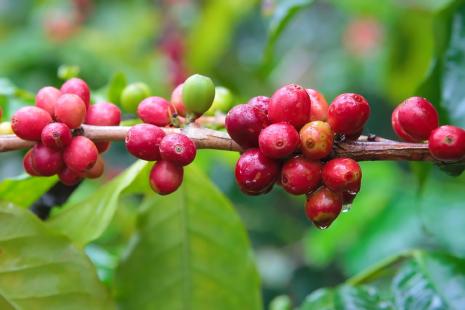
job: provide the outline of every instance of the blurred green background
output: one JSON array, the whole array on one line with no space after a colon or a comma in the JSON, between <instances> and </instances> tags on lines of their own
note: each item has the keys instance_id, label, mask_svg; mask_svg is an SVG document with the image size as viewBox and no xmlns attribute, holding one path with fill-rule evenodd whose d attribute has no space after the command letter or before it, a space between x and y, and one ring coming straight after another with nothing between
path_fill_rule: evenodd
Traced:
<instances>
[{"instance_id":1,"label":"blurred green background","mask_svg":"<svg viewBox=\"0 0 465 310\"><path fill-rule=\"evenodd\" d=\"M372 115L364 132L394 138L390 123L390 113L404 98L416 95L426 95L441 111L442 119L459 126L465 126L465 104L457 99L465 86L447 87L447 81L464 81L463 16L454 24L454 14L464 14L458 8L462 1L433 0L385 1L360 0L294 1L264 0L184 0L134 1L84 0L64 1L0 0L0 103L5 109L4 121L18 107L33 100L33 93L45 85L59 86L63 81L58 73L60 66L62 76L73 66L79 67L79 74L92 88L94 101L106 100L110 81L119 75L131 82L142 81L149 85L154 95L168 97L175 86L190 74L199 73L210 76L216 84L230 88L239 104L259 95L269 96L282 84L295 83L321 91L329 101L342 92L362 93L372 105ZM349 213L342 214L328 230L319 231L306 220L303 210L304 197L292 197L277 187L266 196L248 197L241 193L235 183L233 170L238 154L202 150L195 161L234 204L249 234L260 274L264 306L277 295L286 294L298 305L308 293L318 288L337 284L385 258L410 249L444 250L460 257L465 256L465 177L451 178L432 165L389 162L362 162L363 186ZM133 198L121 201L111 224L101 237L87 246L86 251L98 268L100 278L107 284L112 282L115 267L134 228L135 217L140 201ZM106 179L113 177L136 160L127 154L122 143L115 143L105 157L107 164ZM0 179L10 178L22 173L21 151L0 154ZM99 182L86 181L72 197L76 202L90 193ZM458 33L456 39L451 33L455 28Z\"/></svg>"}]
</instances>

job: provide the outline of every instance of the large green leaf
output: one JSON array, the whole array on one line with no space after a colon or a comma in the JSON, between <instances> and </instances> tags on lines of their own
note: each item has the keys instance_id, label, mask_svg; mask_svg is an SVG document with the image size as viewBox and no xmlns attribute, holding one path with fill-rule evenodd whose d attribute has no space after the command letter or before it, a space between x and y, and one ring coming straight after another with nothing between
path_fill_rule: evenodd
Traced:
<instances>
[{"instance_id":1,"label":"large green leaf","mask_svg":"<svg viewBox=\"0 0 465 310\"><path fill-rule=\"evenodd\" d=\"M18 177L4 180L0 183L0 201L9 202L22 207L28 207L43 195L51 187L57 182L57 177L32 177L25 174Z\"/></svg>"},{"instance_id":2,"label":"large green leaf","mask_svg":"<svg viewBox=\"0 0 465 310\"><path fill-rule=\"evenodd\" d=\"M0 308L5 310L14 309L77 309L109 309L113 308L108 292L98 280L94 267L82 251L71 245L68 239L50 232L45 225L41 222L28 211L9 205L0 208Z\"/></svg>"},{"instance_id":3,"label":"large green leaf","mask_svg":"<svg viewBox=\"0 0 465 310\"><path fill-rule=\"evenodd\" d=\"M250 245L242 223L229 202L195 166L188 166L185 171L185 179L180 189L172 195L162 197L153 195L148 197L144 207L145 211L140 215L137 234L130 252L119 268L116 280L116 295L122 309L261 309L260 289L259 281L252 256Z\"/></svg>"},{"instance_id":4,"label":"large green leaf","mask_svg":"<svg viewBox=\"0 0 465 310\"><path fill-rule=\"evenodd\" d=\"M119 198L122 192L132 186L142 172L149 167L148 163L144 161L137 161L135 164L113 180L104 185L83 201L64 207L64 210L51 218L48 222L49 226L67 236L77 244L82 246L99 237L109 224L115 212Z\"/></svg>"}]
</instances>

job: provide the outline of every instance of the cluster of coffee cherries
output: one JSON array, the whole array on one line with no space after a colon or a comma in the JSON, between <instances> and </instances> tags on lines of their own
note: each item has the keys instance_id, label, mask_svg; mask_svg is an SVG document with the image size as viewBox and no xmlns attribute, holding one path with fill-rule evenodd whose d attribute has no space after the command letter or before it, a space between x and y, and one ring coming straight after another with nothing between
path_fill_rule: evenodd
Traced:
<instances>
[{"instance_id":1,"label":"cluster of coffee cherries","mask_svg":"<svg viewBox=\"0 0 465 310\"><path fill-rule=\"evenodd\" d=\"M77 135L82 123L101 126L118 126L121 119L120 109L114 104L107 102L103 102L91 105L89 88L85 81L77 78L72 78L64 83L60 89L50 86L44 87L37 92L35 100L35 106L24 107L15 112L11 120L11 126L14 133L22 139L37 142L24 156L23 163L25 171L32 176L47 176L58 175L60 181L67 185L75 185L84 178L98 178L104 173L104 162L100 154L106 151L110 147L110 142L106 141L95 143L86 137Z\"/></svg>"},{"instance_id":2,"label":"cluster of coffee cherries","mask_svg":"<svg viewBox=\"0 0 465 310\"><path fill-rule=\"evenodd\" d=\"M347 140L356 140L360 136L370 113L370 108L366 99L359 94L347 93L339 95L329 106L321 93L312 89L306 89L296 84L289 84L277 90L270 98L262 96L252 98L248 103L236 106L227 113L225 126L231 138L245 150L237 162L235 170L236 181L243 192L250 195L257 195L269 192L276 183L290 194L307 196L306 205L306 215L319 229L328 227L346 206L350 205L360 190L362 173L359 164L350 158L340 158L330 159L335 137Z\"/></svg>"},{"instance_id":3,"label":"cluster of coffee cherries","mask_svg":"<svg viewBox=\"0 0 465 310\"><path fill-rule=\"evenodd\" d=\"M403 140L409 142L421 142L428 141L428 146L431 156L438 161L447 162L453 162L461 160L465 158L465 130L459 127L449 125L439 126L439 120L438 113L434 106L426 99L421 97L411 97L402 102L392 113L392 126L396 134Z\"/></svg>"}]
</instances>

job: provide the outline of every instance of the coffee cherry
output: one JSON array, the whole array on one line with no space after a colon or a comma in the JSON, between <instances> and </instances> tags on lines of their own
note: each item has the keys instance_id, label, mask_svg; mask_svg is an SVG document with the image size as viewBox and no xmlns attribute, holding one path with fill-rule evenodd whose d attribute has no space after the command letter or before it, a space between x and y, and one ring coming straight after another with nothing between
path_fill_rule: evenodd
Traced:
<instances>
[{"instance_id":1,"label":"coffee cherry","mask_svg":"<svg viewBox=\"0 0 465 310\"><path fill-rule=\"evenodd\" d=\"M85 105L86 110L87 110L90 104L90 91L88 86L86 82L81 79L77 78L72 78L64 83L61 88L62 95L63 94L73 94L78 96L81 98Z\"/></svg>"},{"instance_id":2,"label":"coffee cherry","mask_svg":"<svg viewBox=\"0 0 465 310\"><path fill-rule=\"evenodd\" d=\"M336 158L329 161L323 166L322 173L323 182L325 186L334 191L340 192L347 191L353 192L357 193L360 189L361 180L362 176L361 168L357 162L349 158Z\"/></svg>"},{"instance_id":3,"label":"coffee cherry","mask_svg":"<svg viewBox=\"0 0 465 310\"><path fill-rule=\"evenodd\" d=\"M306 89L307 92L311 100L311 106L310 121L326 121L328 116L328 104L323 94L313 89Z\"/></svg>"},{"instance_id":4,"label":"coffee cherry","mask_svg":"<svg viewBox=\"0 0 465 310\"><path fill-rule=\"evenodd\" d=\"M62 150L71 143L72 137L71 132L68 126L63 123L49 123L42 131L41 136L41 140L44 145L53 149L58 150Z\"/></svg>"},{"instance_id":5,"label":"coffee cherry","mask_svg":"<svg viewBox=\"0 0 465 310\"><path fill-rule=\"evenodd\" d=\"M254 147L258 146L258 138L261 131L264 128L269 124L265 114L255 106L247 104L242 104L236 106L230 110L226 116L225 125L228 133L234 141L238 143L241 147L246 148Z\"/></svg>"},{"instance_id":6,"label":"coffee cherry","mask_svg":"<svg viewBox=\"0 0 465 310\"><path fill-rule=\"evenodd\" d=\"M52 122L52 118L48 112L40 108L33 106L28 106L18 109L20 110L16 111L12 117L11 122L12 129L16 135L22 139L34 141L41 141L41 133L44 127L48 124Z\"/></svg>"},{"instance_id":7,"label":"coffee cherry","mask_svg":"<svg viewBox=\"0 0 465 310\"><path fill-rule=\"evenodd\" d=\"M351 93L344 93L335 98L329 107L328 114L328 122L332 129L335 133L344 134L349 136L361 131L370 114L370 107L366 99L362 95Z\"/></svg>"},{"instance_id":8,"label":"coffee cherry","mask_svg":"<svg viewBox=\"0 0 465 310\"><path fill-rule=\"evenodd\" d=\"M27 173L32 176L40 176L40 173L35 170L32 163L32 149L31 149L24 155L23 160L23 167L26 172Z\"/></svg>"},{"instance_id":9,"label":"coffee cherry","mask_svg":"<svg viewBox=\"0 0 465 310\"><path fill-rule=\"evenodd\" d=\"M31 159L33 169L41 176L51 176L58 173L63 169L64 165L62 155L60 151L48 147L40 143L38 143L32 148Z\"/></svg>"},{"instance_id":10,"label":"coffee cherry","mask_svg":"<svg viewBox=\"0 0 465 310\"><path fill-rule=\"evenodd\" d=\"M86 115L86 109L85 105L83 101L79 96L72 94L65 94L58 98L55 107L54 114L57 121L65 124L72 129L80 127L84 120Z\"/></svg>"},{"instance_id":11,"label":"coffee cherry","mask_svg":"<svg viewBox=\"0 0 465 310\"><path fill-rule=\"evenodd\" d=\"M67 167L77 173L83 173L87 171L93 167L97 160L98 156L98 151L94 143L89 139L83 136L78 136L73 138L70 145L66 147L63 153L63 158L65 163Z\"/></svg>"},{"instance_id":12,"label":"coffee cherry","mask_svg":"<svg viewBox=\"0 0 465 310\"><path fill-rule=\"evenodd\" d=\"M244 193L254 195L266 192L276 181L279 175L279 164L274 160L268 158L260 152L258 148L248 150L242 154L236 164L235 173L236 180L240 188Z\"/></svg>"},{"instance_id":13,"label":"coffee cherry","mask_svg":"<svg viewBox=\"0 0 465 310\"><path fill-rule=\"evenodd\" d=\"M94 142L94 143L97 148L99 153L103 153L107 151L110 147L111 146L111 142L107 141L100 141L98 142Z\"/></svg>"},{"instance_id":14,"label":"coffee cherry","mask_svg":"<svg viewBox=\"0 0 465 310\"><path fill-rule=\"evenodd\" d=\"M140 102L144 99L150 96L150 89L145 83L137 82L138 83L133 83L126 86L123 90L121 96L121 105L127 112L131 113L135 113Z\"/></svg>"},{"instance_id":15,"label":"coffee cherry","mask_svg":"<svg viewBox=\"0 0 465 310\"><path fill-rule=\"evenodd\" d=\"M125 144L128 151L133 155L138 158L149 161L155 161L161 159L159 147L161 141L165 135L164 131L158 127L150 124L139 124L130 128L128 132L125 140Z\"/></svg>"},{"instance_id":16,"label":"coffee cherry","mask_svg":"<svg viewBox=\"0 0 465 310\"><path fill-rule=\"evenodd\" d=\"M300 195L310 193L319 187L321 180L321 163L318 161L310 161L301 156L298 156L286 161L281 170L281 175L280 182L282 187L288 192L295 195Z\"/></svg>"},{"instance_id":17,"label":"coffee cherry","mask_svg":"<svg viewBox=\"0 0 465 310\"><path fill-rule=\"evenodd\" d=\"M219 86L215 88L215 94L213 102L211 106L205 113L205 115L209 115L211 116L215 115L216 112L224 112L224 113L228 112L233 105L234 104L234 100L233 95L230 90L224 87L220 86Z\"/></svg>"},{"instance_id":18,"label":"coffee cherry","mask_svg":"<svg viewBox=\"0 0 465 310\"><path fill-rule=\"evenodd\" d=\"M358 140L358 138L362 135L363 129L361 129L361 130L355 133L348 135L344 135L345 139L345 141L354 141Z\"/></svg>"},{"instance_id":19,"label":"coffee cherry","mask_svg":"<svg viewBox=\"0 0 465 310\"><path fill-rule=\"evenodd\" d=\"M151 188L157 193L161 195L166 195L171 193L177 190L182 183L183 179L183 167L174 164L168 161L162 160L156 162L152 169L150 173L149 179Z\"/></svg>"},{"instance_id":20,"label":"coffee cherry","mask_svg":"<svg viewBox=\"0 0 465 310\"><path fill-rule=\"evenodd\" d=\"M320 121L314 121L305 125L300 131L301 150L305 157L312 160L321 159L326 157L330 154L332 150L334 137L331 128L328 123Z\"/></svg>"},{"instance_id":21,"label":"coffee cherry","mask_svg":"<svg viewBox=\"0 0 465 310\"><path fill-rule=\"evenodd\" d=\"M270 125L262 130L259 136L259 144L260 150L264 155L268 157L277 159L281 158L285 158L292 154L295 150L296 151L300 143L299 133L297 131L293 126L287 123L276 123Z\"/></svg>"},{"instance_id":22,"label":"coffee cherry","mask_svg":"<svg viewBox=\"0 0 465 310\"><path fill-rule=\"evenodd\" d=\"M429 150L432 156L436 159L442 161L457 161L465 157L465 130L461 128L449 125L445 125L433 130L429 138L428 144Z\"/></svg>"},{"instance_id":23,"label":"coffee cherry","mask_svg":"<svg viewBox=\"0 0 465 310\"><path fill-rule=\"evenodd\" d=\"M191 113L197 117L200 116L208 110L212 104L214 99L215 93L215 88L214 84L210 78L197 74L196 74L189 77L184 83L182 94L184 104L187 113Z\"/></svg>"},{"instance_id":24,"label":"coffee cherry","mask_svg":"<svg viewBox=\"0 0 465 310\"><path fill-rule=\"evenodd\" d=\"M57 175L62 183L68 186L70 186L75 185L81 181L82 181L83 177L82 174L77 173L70 169L66 167Z\"/></svg>"},{"instance_id":25,"label":"coffee cherry","mask_svg":"<svg viewBox=\"0 0 465 310\"><path fill-rule=\"evenodd\" d=\"M351 205L356 197L356 195L359 193L350 191L345 191L342 193L343 199L343 205ZM344 209L343 207L343 211L344 213Z\"/></svg>"},{"instance_id":26,"label":"coffee cherry","mask_svg":"<svg viewBox=\"0 0 465 310\"><path fill-rule=\"evenodd\" d=\"M168 101L163 98L153 96L155 97L149 97L143 100L139 105L137 109L137 113L139 117L143 122L154 125L162 127L169 125L171 122L171 117L174 109Z\"/></svg>"},{"instance_id":27,"label":"coffee cherry","mask_svg":"<svg viewBox=\"0 0 465 310\"><path fill-rule=\"evenodd\" d=\"M330 226L340 213L342 209L342 194L334 192L327 188L323 186L316 191L309 195L307 199L306 206L306 214L309 220L311 220L319 229L324 229Z\"/></svg>"},{"instance_id":28,"label":"coffee cherry","mask_svg":"<svg viewBox=\"0 0 465 310\"><path fill-rule=\"evenodd\" d=\"M265 96L258 96L250 99L247 103L249 105L253 106L256 110L256 112L261 120L263 120L263 122L268 124L269 123L268 114L268 110L269 106L270 98Z\"/></svg>"},{"instance_id":29,"label":"coffee cherry","mask_svg":"<svg viewBox=\"0 0 465 310\"><path fill-rule=\"evenodd\" d=\"M84 176L87 178L91 179L95 179L98 178L103 175L104 171L104 166L105 166L103 158L99 155L97 158L97 160L93 166L92 168L85 172Z\"/></svg>"},{"instance_id":30,"label":"coffee cherry","mask_svg":"<svg viewBox=\"0 0 465 310\"><path fill-rule=\"evenodd\" d=\"M48 86L40 89L37 93L35 98L35 102L36 106L43 109L49 113L53 118L54 115L54 108L56 103L58 99L61 95L61 91L54 87Z\"/></svg>"},{"instance_id":31,"label":"coffee cherry","mask_svg":"<svg viewBox=\"0 0 465 310\"><path fill-rule=\"evenodd\" d=\"M87 124L99 126L119 126L121 119L121 112L119 108L115 105L111 103L107 102L101 102L96 104L89 106L86 116L85 123Z\"/></svg>"},{"instance_id":32,"label":"coffee cherry","mask_svg":"<svg viewBox=\"0 0 465 310\"><path fill-rule=\"evenodd\" d=\"M177 86L173 91L171 95L171 101L170 99L171 104L174 108L177 114L183 117L187 116L186 115L186 112L182 97L182 91L183 87L183 83Z\"/></svg>"},{"instance_id":33,"label":"coffee cherry","mask_svg":"<svg viewBox=\"0 0 465 310\"><path fill-rule=\"evenodd\" d=\"M420 142L428 139L432 131L433 130L438 127L439 121L438 113L433 105L429 101L424 98L418 97L411 97L402 102L394 111L392 117L393 128L397 135L403 139L410 142Z\"/></svg>"},{"instance_id":34,"label":"coffee cherry","mask_svg":"<svg viewBox=\"0 0 465 310\"><path fill-rule=\"evenodd\" d=\"M161 141L159 146L161 158L168 161L180 166L185 166L191 163L194 159L196 155L196 147L193 141L186 136L186 135L174 133L165 136Z\"/></svg>"},{"instance_id":35,"label":"coffee cherry","mask_svg":"<svg viewBox=\"0 0 465 310\"><path fill-rule=\"evenodd\" d=\"M310 121L311 105L311 100L305 89L298 85L293 84L289 84L277 90L271 97L268 110L268 117L272 123L287 122L299 129Z\"/></svg>"}]
</instances>

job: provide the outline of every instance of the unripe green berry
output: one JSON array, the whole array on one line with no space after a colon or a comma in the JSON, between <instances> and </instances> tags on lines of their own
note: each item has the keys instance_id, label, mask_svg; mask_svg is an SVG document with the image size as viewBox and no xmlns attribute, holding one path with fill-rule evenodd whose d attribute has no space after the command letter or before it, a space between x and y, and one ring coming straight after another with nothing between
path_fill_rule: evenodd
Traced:
<instances>
[{"instance_id":1,"label":"unripe green berry","mask_svg":"<svg viewBox=\"0 0 465 310\"><path fill-rule=\"evenodd\" d=\"M122 92L121 97L121 105L127 112L134 113L136 112L138 104L144 99L150 96L150 89L147 84L140 82L136 82L138 83L133 83L126 86Z\"/></svg>"},{"instance_id":2,"label":"unripe green berry","mask_svg":"<svg viewBox=\"0 0 465 310\"><path fill-rule=\"evenodd\" d=\"M205 113L205 115L213 116L216 112L221 112L225 113L229 111L232 107L234 103L234 98L232 92L228 89L224 87L219 86L215 88L215 96L213 102L211 106Z\"/></svg>"},{"instance_id":3,"label":"unripe green berry","mask_svg":"<svg viewBox=\"0 0 465 310\"><path fill-rule=\"evenodd\" d=\"M210 78L197 74L196 74L189 77L184 83L182 96L185 107L188 114L192 114L196 117L198 117L205 113L211 106L213 102L215 95L215 88L214 84Z\"/></svg>"}]
</instances>

